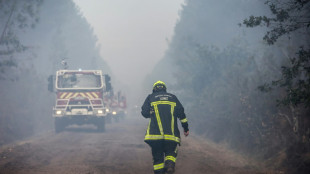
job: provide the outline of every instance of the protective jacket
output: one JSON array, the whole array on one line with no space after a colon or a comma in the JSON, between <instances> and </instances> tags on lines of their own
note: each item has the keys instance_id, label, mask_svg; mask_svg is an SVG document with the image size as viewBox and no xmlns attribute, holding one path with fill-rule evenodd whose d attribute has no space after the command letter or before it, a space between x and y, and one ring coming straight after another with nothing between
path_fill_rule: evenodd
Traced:
<instances>
[{"instance_id":1,"label":"protective jacket","mask_svg":"<svg viewBox=\"0 0 310 174\"><path fill-rule=\"evenodd\" d=\"M178 128L177 119L178 117L181 122L184 131L188 131L188 122L186 116L184 112L184 108L175 95L168 93L165 91L157 91L159 92L154 92L147 97L142 107L141 114L146 118L150 118L150 120L146 133L144 141L147 143L151 141L162 140L167 140L176 142L180 145L180 133Z\"/></svg>"}]
</instances>

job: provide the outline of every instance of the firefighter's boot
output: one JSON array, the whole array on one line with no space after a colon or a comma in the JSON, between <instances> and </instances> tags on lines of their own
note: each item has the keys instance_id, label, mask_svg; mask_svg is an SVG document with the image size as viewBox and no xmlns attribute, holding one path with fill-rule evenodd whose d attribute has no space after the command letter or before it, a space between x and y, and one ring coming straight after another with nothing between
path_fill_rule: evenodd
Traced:
<instances>
[{"instance_id":1,"label":"firefighter's boot","mask_svg":"<svg viewBox=\"0 0 310 174\"><path fill-rule=\"evenodd\" d=\"M175 163L169 160L165 162L165 174L173 174L175 170Z\"/></svg>"}]
</instances>

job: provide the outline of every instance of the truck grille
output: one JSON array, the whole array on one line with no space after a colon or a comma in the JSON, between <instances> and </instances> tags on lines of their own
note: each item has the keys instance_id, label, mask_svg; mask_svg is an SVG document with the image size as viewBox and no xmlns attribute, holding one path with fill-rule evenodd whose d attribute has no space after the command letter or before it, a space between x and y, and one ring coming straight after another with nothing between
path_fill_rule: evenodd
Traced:
<instances>
[{"instance_id":1,"label":"truck grille","mask_svg":"<svg viewBox=\"0 0 310 174\"><path fill-rule=\"evenodd\" d=\"M89 100L78 100L80 101L76 100L71 100L70 102L69 100L69 105L90 105L90 104Z\"/></svg>"},{"instance_id":2,"label":"truck grille","mask_svg":"<svg viewBox=\"0 0 310 174\"><path fill-rule=\"evenodd\" d=\"M87 109L88 111L92 111L93 110L92 107L88 106L70 106L72 107L67 107L67 109L65 110L70 111L73 109Z\"/></svg>"}]
</instances>

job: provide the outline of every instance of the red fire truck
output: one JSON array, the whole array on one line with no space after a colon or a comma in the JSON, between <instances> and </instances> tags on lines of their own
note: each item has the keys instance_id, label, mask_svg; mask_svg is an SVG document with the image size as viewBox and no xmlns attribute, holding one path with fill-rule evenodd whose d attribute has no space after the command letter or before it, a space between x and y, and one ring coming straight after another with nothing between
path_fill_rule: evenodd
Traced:
<instances>
[{"instance_id":1,"label":"red fire truck","mask_svg":"<svg viewBox=\"0 0 310 174\"><path fill-rule=\"evenodd\" d=\"M99 131L104 131L105 127L105 116L107 115L105 106L103 100L104 93L109 90L110 86L106 81L106 76L103 76L101 70L60 70L56 72L55 81L51 75L49 78L49 90L53 92L53 82L55 82L56 98L56 103L53 109L53 116L55 119L55 129L56 133L60 132L64 130L66 126L73 124L81 125L86 124L91 124L96 125Z\"/></svg>"},{"instance_id":2,"label":"red fire truck","mask_svg":"<svg viewBox=\"0 0 310 174\"><path fill-rule=\"evenodd\" d=\"M110 98L111 101L109 107L110 105L109 110L112 111L108 115L115 119L115 121L119 121L120 118L124 118L127 113L126 109L127 107L126 99L125 95L121 94L121 91L120 91L116 94L115 94L112 96Z\"/></svg>"}]
</instances>

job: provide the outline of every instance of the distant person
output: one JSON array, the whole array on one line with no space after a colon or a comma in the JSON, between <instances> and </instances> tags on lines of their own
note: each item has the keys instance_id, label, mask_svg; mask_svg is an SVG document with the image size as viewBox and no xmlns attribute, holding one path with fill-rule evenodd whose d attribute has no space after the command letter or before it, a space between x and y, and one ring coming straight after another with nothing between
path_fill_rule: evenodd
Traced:
<instances>
[{"instance_id":1,"label":"distant person","mask_svg":"<svg viewBox=\"0 0 310 174\"><path fill-rule=\"evenodd\" d=\"M148 95L142 107L141 115L146 118L150 118L150 120L146 133L144 141L151 147L152 151L154 172L156 174L170 174L174 173L177 154L177 145L180 145L180 134L177 122L177 118L179 118L183 127L185 136L189 136L188 122L185 115L183 106L179 101L175 95L166 92L166 87L165 83L161 81L157 81L153 86L153 90L152 94Z\"/></svg>"}]
</instances>

